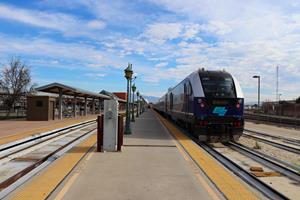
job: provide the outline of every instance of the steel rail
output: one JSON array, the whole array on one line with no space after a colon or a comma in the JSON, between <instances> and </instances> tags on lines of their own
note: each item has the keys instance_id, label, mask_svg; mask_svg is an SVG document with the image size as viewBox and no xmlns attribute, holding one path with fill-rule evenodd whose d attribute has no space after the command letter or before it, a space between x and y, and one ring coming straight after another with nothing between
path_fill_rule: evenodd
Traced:
<instances>
[{"instance_id":1,"label":"steel rail","mask_svg":"<svg viewBox=\"0 0 300 200\"><path fill-rule=\"evenodd\" d=\"M6 149L7 150L9 149L14 151L11 152L8 152L7 154L0 156L0 160L1 160L20 152L38 145L50 140L51 140L69 133L76 130L81 129L87 126L94 125L92 124L97 123L93 121L91 122L85 122L87 123L78 124L69 128L58 131L56 131L51 134L42 135L42 137L40 136L35 138L31 138L30 141L23 142L12 145L11 147ZM30 142L36 142L32 144L27 145L29 146L21 147L24 145ZM14 150L13 148L17 148L19 149ZM19 146L20 148L18 148ZM63 133L60 133L61 132ZM46 137L48 138L45 138ZM41 141L38 141L39 140Z\"/></svg>"},{"instance_id":2,"label":"steel rail","mask_svg":"<svg viewBox=\"0 0 300 200\"><path fill-rule=\"evenodd\" d=\"M8 187L19 179L21 178L39 166L46 161L55 154L77 141L83 137L87 135L97 129L98 128L93 128L84 133L59 147L55 150L50 153L39 159L34 163L22 170L8 178L0 183L0 190L2 190ZM85 127L80 127L83 128Z\"/></svg>"},{"instance_id":3,"label":"steel rail","mask_svg":"<svg viewBox=\"0 0 300 200\"><path fill-rule=\"evenodd\" d=\"M199 143L198 141L199 146L201 147L217 160L225 166L244 181L254 188L259 191L267 197L271 199L288 199L288 198L279 192L269 186L257 178L229 159L208 145L204 143Z\"/></svg>"},{"instance_id":4,"label":"steel rail","mask_svg":"<svg viewBox=\"0 0 300 200\"><path fill-rule=\"evenodd\" d=\"M195 137L185 129L176 124L172 121L171 121L177 128L190 138L213 157L227 168L232 172L239 177L244 181L267 197L271 199L290 199L284 195L260 180L237 164L232 161L205 143L197 141L197 138Z\"/></svg>"},{"instance_id":5,"label":"steel rail","mask_svg":"<svg viewBox=\"0 0 300 200\"><path fill-rule=\"evenodd\" d=\"M286 145L274 142L266 139L251 135L247 134L246 135L245 133L241 136L250 138L256 140L257 140L261 142L265 143L278 148L283 149L290 152L300 155L300 149Z\"/></svg>"},{"instance_id":6,"label":"steel rail","mask_svg":"<svg viewBox=\"0 0 300 200\"><path fill-rule=\"evenodd\" d=\"M91 120L89 121L88 121L73 125L65 127L52 131L48 132L45 134L40 135L36 137L31 138L31 137L26 138L19 141L9 142L11 143L5 144L0 146L0 152L16 147L33 141L49 136L60 132L65 131L69 129L73 128L96 121L97 120ZM2 147L3 146L5 147Z\"/></svg>"},{"instance_id":7,"label":"steel rail","mask_svg":"<svg viewBox=\"0 0 300 200\"><path fill-rule=\"evenodd\" d=\"M247 147L238 143L230 142L226 145L238 152L262 164L282 174L291 179L300 183L300 174L297 172L281 165L273 161L270 157L260 153L256 151L254 151Z\"/></svg>"},{"instance_id":8,"label":"steel rail","mask_svg":"<svg viewBox=\"0 0 300 200\"><path fill-rule=\"evenodd\" d=\"M275 139L282 140L284 142L298 146L300 146L300 140L290 138L280 137L282 136L277 136L269 134L256 131L247 129L244 129L244 133L245 132L253 133L254 134L263 136L268 137Z\"/></svg>"}]
</instances>

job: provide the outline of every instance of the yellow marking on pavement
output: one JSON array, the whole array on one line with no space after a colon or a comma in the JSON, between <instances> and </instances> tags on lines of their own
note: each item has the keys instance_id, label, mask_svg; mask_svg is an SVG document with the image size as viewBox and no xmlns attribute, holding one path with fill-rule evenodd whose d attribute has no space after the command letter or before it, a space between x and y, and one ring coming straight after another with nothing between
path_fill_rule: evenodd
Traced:
<instances>
[{"instance_id":1,"label":"yellow marking on pavement","mask_svg":"<svg viewBox=\"0 0 300 200\"><path fill-rule=\"evenodd\" d=\"M195 169L195 164L186 154L186 153L178 143L176 141L176 146L181 154L188 163L190 164L194 171L194 173L197 179L200 183L205 189L212 199L217 200L221 199L217 196L217 194L216 193L203 177L200 175L197 169Z\"/></svg>"},{"instance_id":2,"label":"yellow marking on pavement","mask_svg":"<svg viewBox=\"0 0 300 200\"><path fill-rule=\"evenodd\" d=\"M68 181L64 186L62 189L54 199L55 200L59 200L63 199L64 196L71 187L79 175L81 173L77 172L68 180Z\"/></svg>"},{"instance_id":3,"label":"yellow marking on pavement","mask_svg":"<svg viewBox=\"0 0 300 200\"><path fill-rule=\"evenodd\" d=\"M65 184L61 190L60 192L59 190L59 192L54 199L55 200L59 200L63 199L63 198L68 191L71 187L80 174L81 170L79 168L79 170L75 172ZM86 156L85 161L89 161L90 159L94 154L94 152L92 152L87 155L89 156Z\"/></svg>"},{"instance_id":4,"label":"yellow marking on pavement","mask_svg":"<svg viewBox=\"0 0 300 200\"><path fill-rule=\"evenodd\" d=\"M89 154L86 159L87 161L90 160L91 157L93 156L94 152L93 152Z\"/></svg>"},{"instance_id":5,"label":"yellow marking on pavement","mask_svg":"<svg viewBox=\"0 0 300 200\"><path fill-rule=\"evenodd\" d=\"M219 189L223 193L227 199L258 199L258 197L252 192L235 177L227 171L225 170L223 166L212 158L212 157L189 138L181 132L181 131L168 121L159 115L157 114L159 118L167 128L174 137L182 146L190 156L198 165L209 178Z\"/></svg>"},{"instance_id":6,"label":"yellow marking on pavement","mask_svg":"<svg viewBox=\"0 0 300 200\"><path fill-rule=\"evenodd\" d=\"M14 200L20 200L18 199L27 200L35 200L44 199L48 197L48 196L63 180L72 170L81 159L93 146L96 142L96 134L93 134L87 139L67 152L66 155L60 158L52 164L43 172L39 175L33 178L34 179L28 183L30 184L25 185L16 195L11 198Z\"/></svg>"},{"instance_id":7,"label":"yellow marking on pavement","mask_svg":"<svg viewBox=\"0 0 300 200\"><path fill-rule=\"evenodd\" d=\"M65 121L55 123L45 127L38 128L23 132L14 134L12 135L4 136L0 138L0 145L4 144L18 140L41 133L49 131L56 129L61 128L85 121L93 119L97 119L96 118L95 116L91 117L81 118L76 119L64 120Z\"/></svg>"}]
</instances>

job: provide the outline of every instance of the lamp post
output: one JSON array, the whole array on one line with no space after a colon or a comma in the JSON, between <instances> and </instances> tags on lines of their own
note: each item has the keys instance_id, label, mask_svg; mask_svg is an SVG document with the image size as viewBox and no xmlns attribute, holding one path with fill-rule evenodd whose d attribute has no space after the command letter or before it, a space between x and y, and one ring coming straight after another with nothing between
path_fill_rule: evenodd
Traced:
<instances>
[{"instance_id":1,"label":"lamp post","mask_svg":"<svg viewBox=\"0 0 300 200\"><path fill-rule=\"evenodd\" d=\"M130 92L131 88L130 88L132 76L133 73L132 68L132 64L128 63L128 67L124 70L125 74L125 78L127 79L127 95L126 110L126 114L125 129L124 134L131 134L130 121Z\"/></svg>"},{"instance_id":2,"label":"lamp post","mask_svg":"<svg viewBox=\"0 0 300 200\"><path fill-rule=\"evenodd\" d=\"M280 102L281 99L280 98L282 94L280 94L282 93L278 94L278 101Z\"/></svg>"},{"instance_id":3,"label":"lamp post","mask_svg":"<svg viewBox=\"0 0 300 200\"><path fill-rule=\"evenodd\" d=\"M141 102L141 115L144 111L143 108L144 110L143 105L143 100L142 96L140 96Z\"/></svg>"},{"instance_id":4,"label":"lamp post","mask_svg":"<svg viewBox=\"0 0 300 200\"><path fill-rule=\"evenodd\" d=\"M134 101L135 99L134 94L136 90L136 87L134 83L132 86L132 93L133 91L132 98L133 98L132 101L132 116L131 121L134 122L135 122L134 109Z\"/></svg>"},{"instance_id":5,"label":"lamp post","mask_svg":"<svg viewBox=\"0 0 300 200\"><path fill-rule=\"evenodd\" d=\"M140 108L141 112L140 112L142 115L143 111L143 99L141 95L140 98L141 101L140 104L141 106L141 110Z\"/></svg>"},{"instance_id":6,"label":"lamp post","mask_svg":"<svg viewBox=\"0 0 300 200\"><path fill-rule=\"evenodd\" d=\"M139 91L137 91L137 112L136 117L139 117Z\"/></svg>"},{"instance_id":7,"label":"lamp post","mask_svg":"<svg viewBox=\"0 0 300 200\"><path fill-rule=\"evenodd\" d=\"M257 107L259 110L260 106L260 76L256 75L254 76L253 77L253 78L257 78L258 80L258 102Z\"/></svg>"}]
</instances>

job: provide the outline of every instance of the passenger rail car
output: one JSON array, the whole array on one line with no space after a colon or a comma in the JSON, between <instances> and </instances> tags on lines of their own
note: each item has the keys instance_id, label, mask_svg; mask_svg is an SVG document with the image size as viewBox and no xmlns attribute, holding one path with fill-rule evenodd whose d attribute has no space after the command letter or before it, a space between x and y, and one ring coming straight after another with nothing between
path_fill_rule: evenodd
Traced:
<instances>
[{"instance_id":1,"label":"passenger rail car","mask_svg":"<svg viewBox=\"0 0 300 200\"><path fill-rule=\"evenodd\" d=\"M154 109L167 116L179 123L182 124L198 137L200 141L217 142L235 141L242 135L244 126L244 119L243 115L244 109L244 97L240 86L237 80L230 74L224 71L209 71L202 69L192 73L172 89L171 87L166 94L154 105Z\"/></svg>"}]
</instances>

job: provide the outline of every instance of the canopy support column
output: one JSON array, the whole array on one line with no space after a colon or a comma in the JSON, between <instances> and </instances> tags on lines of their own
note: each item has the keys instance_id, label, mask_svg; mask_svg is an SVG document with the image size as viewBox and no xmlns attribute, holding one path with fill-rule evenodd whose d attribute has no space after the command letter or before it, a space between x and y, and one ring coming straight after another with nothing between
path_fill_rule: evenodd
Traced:
<instances>
[{"instance_id":1,"label":"canopy support column","mask_svg":"<svg viewBox=\"0 0 300 200\"><path fill-rule=\"evenodd\" d=\"M93 97L92 102L92 114L95 114L95 99Z\"/></svg>"},{"instance_id":2,"label":"canopy support column","mask_svg":"<svg viewBox=\"0 0 300 200\"><path fill-rule=\"evenodd\" d=\"M59 105L58 109L59 113L58 111L58 118L61 119L62 119L62 90L60 87L59 92L59 103L58 107Z\"/></svg>"},{"instance_id":3,"label":"canopy support column","mask_svg":"<svg viewBox=\"0 0 300 200\"><path fill-rule=\"evenodd\" d=\"M76 108L77 100L77 96L78 95L74 94L73 105L73 116L76 117Z\"/></svg>"},{"instance_id":4,"label":"canopy support column","mask_svg":"<svg viewBox=\"0 0 300 200\"><path fill-rule=\"evenodd\" d=\"M85 97L84 100L84 116L87 116L87 97Z\"/></svg>"}]
</instances>

